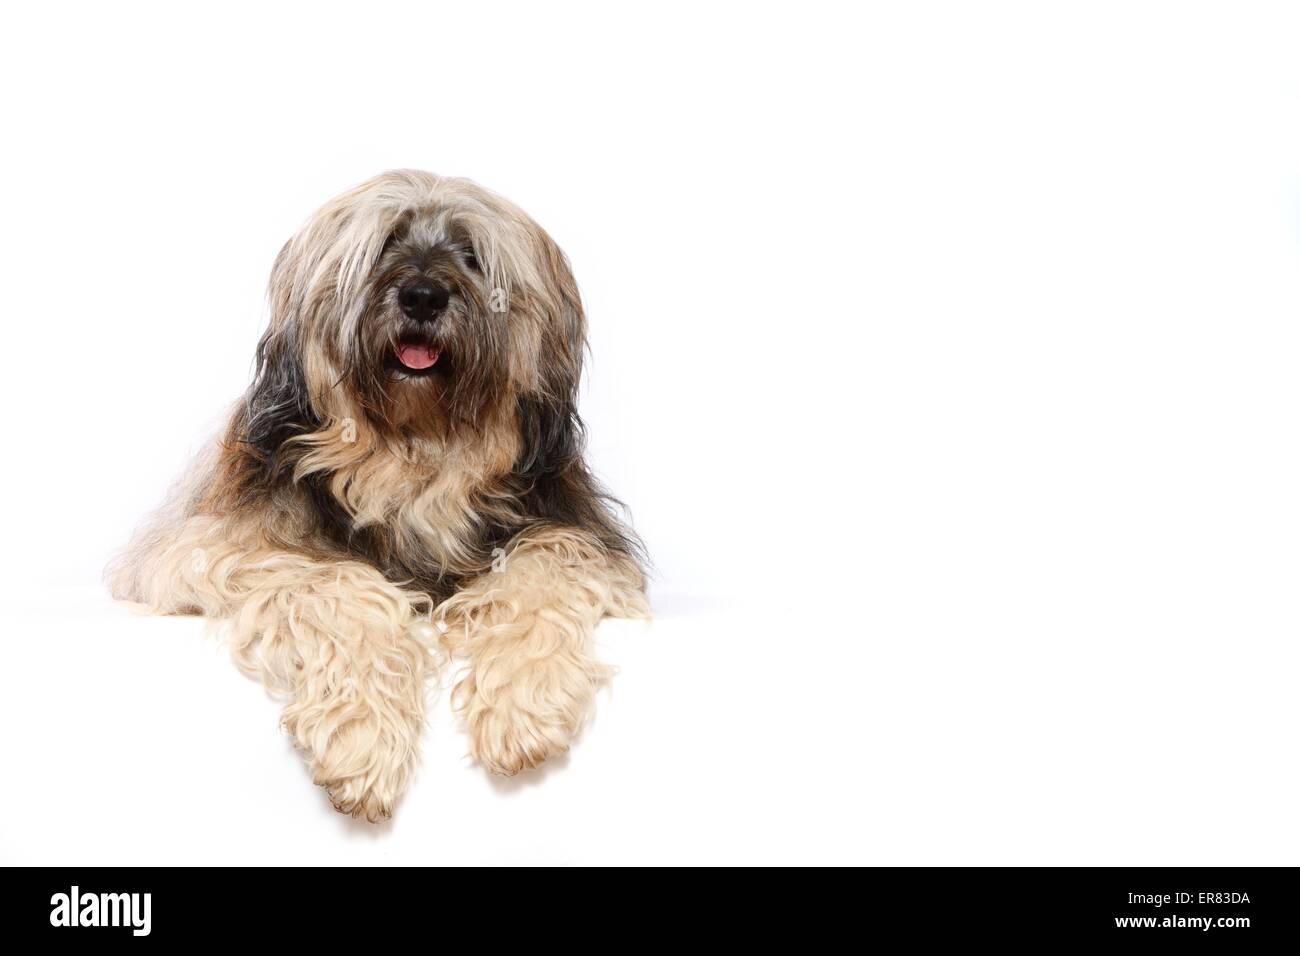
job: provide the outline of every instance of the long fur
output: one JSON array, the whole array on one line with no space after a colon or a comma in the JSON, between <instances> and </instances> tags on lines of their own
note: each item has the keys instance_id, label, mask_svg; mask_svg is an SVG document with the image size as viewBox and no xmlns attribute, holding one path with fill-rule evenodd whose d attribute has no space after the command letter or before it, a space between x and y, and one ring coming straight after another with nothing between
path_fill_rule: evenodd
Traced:
<instances>
[{"instance_id":1,"label":"long fur","mask_svg":"<svg viewBox=\"0 0 1300 956\"><path fill-rule=\"evenodd\" d=\"M585 344L585 318L567 260L549 236L518 208L469 181L397 170L377 177L325 204L283 248L271 273L269 326L257 348L255 376L215 446L204 453L107 574L115 597L145 603L159 613L200 613L225 621L237 662L287 699L284 722L338 809L376 821L389 815L416 765L426 680L434 671L438 644L467 660L452 699L467 723L473 755L491 770L512 775L566 749L587 716L605 671L590 654L590 635L602 615L645 615L643 550L585 464L577 395ZM413 280L438 282L451 292L433 336L443 355L431 375L410 375L392 363L396 348L415 328L398 305L398 290Z\"/></svg>"}]
</instances>

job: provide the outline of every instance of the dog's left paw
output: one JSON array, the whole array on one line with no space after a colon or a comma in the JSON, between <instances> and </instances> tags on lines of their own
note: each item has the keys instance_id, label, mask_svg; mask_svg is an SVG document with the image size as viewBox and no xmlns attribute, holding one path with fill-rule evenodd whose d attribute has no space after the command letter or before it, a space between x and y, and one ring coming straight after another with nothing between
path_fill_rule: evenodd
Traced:
<instances>
[{"instance_id":1,"label":"dog's left paw","mask_svg":"<svg viewBox=\"0 0 1300 956\"><path fill-rule=\"evenodd\" d=\"M561 656L535 659L488 655L471 669L454 694L469 731L472 757L492 772L512 776L567 751L574 736L579 732L591 710L595 695L607 672L594 662ZM515 665L507 671L503 666L508 660Z\"/></svg>"},{"instance_id":2,"label":"dog's left paw","mask_svg":"<svg viewBox=\"0 0 1300 956\"><path fill-rule=\"evenodd\" d=\"M550 722L536 715L508 707L497 707L480 710L470 725L471 748L473 757L491 772L511 777L523 770L535 768L544 761L567 751L575 729L563 723Z\"/></svg>"}]
</instances>

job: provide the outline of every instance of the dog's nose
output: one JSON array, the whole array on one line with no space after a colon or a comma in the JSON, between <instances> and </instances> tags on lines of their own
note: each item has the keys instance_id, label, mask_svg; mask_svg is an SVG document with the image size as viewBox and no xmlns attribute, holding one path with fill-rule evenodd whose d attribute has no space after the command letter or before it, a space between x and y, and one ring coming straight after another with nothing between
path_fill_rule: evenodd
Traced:
<instances>
[{"instance_id":1,"label":"dog's nose","mask_svg":"<svg viewBox=\"0 0 1300 956\"><path fill-rule=\"evenodd\" d=\"M417 281L404 286L399 292L398 298L401 309L409 317L418 321L432 321L446 306L450 297L449 289L439 284L425 281Z\"/></svg>"}]
</instances>

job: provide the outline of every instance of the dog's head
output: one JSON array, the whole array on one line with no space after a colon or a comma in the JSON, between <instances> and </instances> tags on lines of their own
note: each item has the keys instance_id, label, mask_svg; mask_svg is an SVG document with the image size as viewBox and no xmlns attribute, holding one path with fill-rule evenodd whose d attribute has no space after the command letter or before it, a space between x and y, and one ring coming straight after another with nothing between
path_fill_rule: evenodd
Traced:
<instances>
[{"instance_id":1,"label":"dog's head","mask_svg":"<svg viewBox=\"0 0 1300 956\"><path fill-rule=\"evenodd\" d=\"M516 206L471 182L417 171L393 171L377 177L325 204L286 245L276 261L270 284L271 324L259 348L257 379L249 396L248 439L272 452L286 438L333 421L361 417L375 434L447 436L459 430L488 428L524 408L543 407L565 418L571 413L581 366L585 329L578 292L564 256L550 237Z\"/></svg>"}]
</instances>

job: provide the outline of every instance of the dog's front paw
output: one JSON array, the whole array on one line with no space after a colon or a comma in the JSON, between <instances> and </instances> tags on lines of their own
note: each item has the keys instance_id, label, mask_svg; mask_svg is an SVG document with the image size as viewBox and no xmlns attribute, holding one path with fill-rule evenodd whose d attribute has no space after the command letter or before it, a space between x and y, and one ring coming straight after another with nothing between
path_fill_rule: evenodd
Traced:
<instances>
[{"instance_id":1,"label":"dog's front paw","mask_svg":"<svg viewBox=\"0 0 1300 956\"><path fill-rule=\"evenodd\" d=\"M492 772L509 776L537 766L545 760L566 752L590 712L597 688L606 675L604 668L587 661L560 656L540 659L518 658L508 670L502 657L488 656L462 680L456 694L470 736L472 757Z\"/></svg>"},{"instance_id":2,"label":"dog's front paw","mask_svg":"<svg viewBox=\"0 0 1300 956\"><path fill-rule=\"evenodd\" d=\"M325 789L336 810L356 817L361 817L373 823L388 819L398 798L405 789L414 765L414 751L407 741L384 732L382 725L371 714L370 719L354 720L338 728L321 751L313 755L312 766L314 781Z\"/></svg>"},{"instance_id":3,"label":"dog's front paw","mask_svg":"<svg viewBox=\"0 0 1300 956\"><path fill-rule=\"evenodd\" d=\"M396 707L388 700L374 707L355 699L345 704L336 696L288 707L283 723L307 755L315 783L325 789L336 810L377 823L390 817L397 801L412 777L417 759L417 743L422 721L418 706Z\"/></svg>"},{"instance_id":4,"label":"dog's front paw","mask_svg":"<svg viewBox=\"0 0 1300 956\"><path fill-rule=\"evenodd\" d=\"M535 715L509 708L498 707L481 711L470 726L472 756L492 773L513 776L522 770L534 768L547 759L567 751L574 732L569 726L548 722Z\"/></svg>"},{"instance_id":5,"label":"dog's front paw","mask_svg":"<svg viewBox=\"0 0 1300 956\"><path fill-rule=\"evenodd\" d=\"M317 783L324 787L334 808L342 813L365 819L374 824L391 818L395 796L391 792L363 776L357 776L334 781L317 779Z\"/></svg>"}]
</instances>

